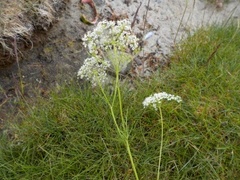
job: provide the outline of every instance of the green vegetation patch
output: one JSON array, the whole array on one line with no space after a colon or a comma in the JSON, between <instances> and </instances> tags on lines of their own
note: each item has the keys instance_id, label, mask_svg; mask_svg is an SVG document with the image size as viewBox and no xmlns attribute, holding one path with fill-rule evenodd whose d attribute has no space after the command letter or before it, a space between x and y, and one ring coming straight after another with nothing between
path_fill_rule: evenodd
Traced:
<instances>
[{"instance_id":1,"label":"green vegetation patch","mask_svg":"<svg viewBox=\"0 0 240 180\"><path fill-rule=\"evenodd\" d=\"M131 86L126 83L121 86L122 108L129 134L129 141L136 168L140 179L156 179L157 176L161 130L159 113L150 108L143 108L142 102L145 98L154 93L165 91L180 96L183 100L180 105L173 102L163 102L161 106L162 110L164 130L162 156L160 170L160 179L237 179L240 175L240 99L239 95L240 73L240 38L240 31L234 24L226 27L220 27L216 26L205 29L201 29L182 43L172 57L171 67L156 74L143 82L136 80ZM108 106L104 100L99 89L86 86L80 87L73 85L64 87L58 92L54 93L50 98L41 102L36 106L27 108L23 121L20 125L16 124L2 135L0 147L0 179L134 179L134 173L124 144L119 137ZM120 113L118 101L116 101L113 107L116 119L120 123ZM110 89L105 95L111 100L113 93Z\"/></svg>"}]
</instances>

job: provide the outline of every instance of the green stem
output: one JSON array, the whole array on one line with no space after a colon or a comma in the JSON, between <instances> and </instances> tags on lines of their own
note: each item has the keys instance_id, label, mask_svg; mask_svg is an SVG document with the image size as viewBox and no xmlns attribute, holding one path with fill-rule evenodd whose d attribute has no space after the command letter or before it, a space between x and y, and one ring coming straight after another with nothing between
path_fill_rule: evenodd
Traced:
<instances>
[{"instance_id":1,"label":"green stem","mask_svg":"<svg viewBox=\"0 0 240 180\"><path fill-rule=\"evenodd\" d=\"M136 180L139 180L138 173L137 173L135 165L133 159L132 154L130 149L130 145L129 144L128 139L126 139L125 142L127 150L131 163L134 173Z\"/></svg>"},{"instance_id":2,"label":"green stem","mask_svg":"<svg viewBox=\"0 0 240 180\"><path fill-rule=\"evenodd\" d=\"M122 127L125 128L125 123L123 113L122 103L122 99L120 87L119 78L119 73L120 71L119 64L115 64L114 66L115 70L116 82L115 80L114 94L113 103L114 103L116 95L117 93L118 97L119 105L120 115L122 123ZM118 57L117 54L118 53L116 48L114 45L114 52L116 55L116 57ZM116 62L117 62L117 58L116 60L113 61Z\"/></svg>"},{"instance_id":3,"label":"green stem","mask_svg":"<svg viewBox=\"0 0 240 180\"><path fill-rule=\"evenodd\" d=\"M126 128L123 114L122 102L121 91L119 86L117 86L118 96L119 102L119 106L120 114L122 122L122 127L125 128Z\"/></svg>"},{"instance_id":4,"label":"green stem","mask_svg":"<svg viewBox=\"0 0 240 180\"><path fill-rule=\"evenodd\" d=\"M113 108L113 104L112 106L111 103L110 103L108 98L107 97L106 93L105 93L103 88L99 82L99 86L104 97L104 98L108 105L110 109L112 118L113 118L114 123L117 129L119 135L121 135L122 134L120 129L117 123Z\"/></svg>"},{"instance_id":5,"label":"green stem","mask_svg":"<svg viewBox=\"0 0 240 180\"><path fill-rule=\"evenodd\" d=\"M157 176L157 180L159 180L160 176L160 172L161 160L162 155L163 143L163 119L161 107L159 104L160 119L161 131L161 140L160 145L159 156L158 169Z\"/></svg>"},{"instance_id":6,"label":"green stem","mask_svg":"<svg viewBox=\"0 0 240 180\"><path fill-rule=\"evenodd\" d=\"M127 150L128 156L129 156L132 168L133 169L136 180L140 180L139 179L137 172L132 155L130 148L130 145L128 140L129 136L127 129L127 127L124 120L122 103L122 99L120 86L119 81L119 66L115 64L114 66L115 70L116 79L115 82L113 98L112 102L109 100L102 86L99 81L99 86L103 95L105 100L110 108L111 114L119 136L120 136L121 140L123 140ZM120 115L122 123L122 130L120 129L118 124L116 118L114 111L114 106L116 98L117 95L118 97L119 105ZM117 52L116 48L114 48L115 53Z\"/></svg>"},{"instance_id":7,"label":"green stem","mask_svg":"<svg viewBox=\"0 0 240 180\"><path fill-rule=\"evenodd\" d=\"M110 107L112 117L115 125L117 129L119 135L120 135L121 137L122 133L117 123L116 118L114 112L113 107Z\"/></svg>"},{"instance_id":8,"label":"green stem","mask_svg":"<svg viewBox=\"0 0 240 180\"><path fill-rule=\"evenodd\" d=\"M129 136L128 133L127 129L126 129L127 127L125 123L123 114L122 99L120 86L119 81L119 70L120 70L118 65L116 66L115 67L116 81L115 86L115 90L117 90L118 96L119 105L120 115L122 123L122 126L124 133L127 133L127 134L123 134L125 135L120 137L123 138L124 138L125 145L127 150L127 152L129 156L132 168L133 169L136 180L139 180L138 174L135 166L131 151L130 146L128 139ZM115 53L117 52L115 47L114 49Z\"/></svg>"},{"instance_id":9,"label":"green stem","mask_svg":"<svg viewBox=\"0 0 240 180\"><path fill-rule=\"evenodd\" d=\"M114 93L113 97L112 106L114 105L117 94L118 87L117 89L118 85L119 86L118 82L119 84L118 80L118 76L117 78L118 74L116 72L116 79L114 89Z\"/></svg>"}]
</instances>

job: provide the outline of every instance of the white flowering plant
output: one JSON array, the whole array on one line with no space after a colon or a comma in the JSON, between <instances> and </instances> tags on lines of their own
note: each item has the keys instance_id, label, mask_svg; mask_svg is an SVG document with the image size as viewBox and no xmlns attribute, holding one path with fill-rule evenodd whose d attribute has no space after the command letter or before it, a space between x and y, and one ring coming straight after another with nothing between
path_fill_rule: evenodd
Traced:
<instances>
[{"instance_id":1,"label":"white flowering plant","mask_svg":"<svg viewBox=\"0 0 240 180\"><path fill-rule=\"evenodd\" d=\"M97 86L98 83L103 84L107 81L107 72L106 74L107 68L111 67L110 66L110 63L107 61L103 61L100 57L96 56L95 57L91 57L86 59L85 60L84 64L83 64L78 72L77 76L81 78L82 79L86 78L84 79L91 81L91 82L93 86Z\"/></svg>"},{"instance_id":2,"label":"white flowering plant","mask_svg":"<svg viewBox=\"0 0 240 180\"><path fill-rule=\"evenodd\" d=\"M159 92L161 93L156 93L144 99L144 101L142 103L144 108L151 107L153 107L156 111L159 110L160 116L160 121L159 119L161 126L161 140L159 154L158 169L157 176L157 180L159 180L160 176L160 171L161 161L163 145L163 117L162 113L161 104L162 104L164 100L171 101L175 101L179 103L182 102L182 98L180 96L176 96L171 94L169 94L165 92Z\"/></svg>"},{"instance_id":3,"label":"white flowering plant","mask_svg":"<svg viewBox=\"0 0 240 180\"><path fill-rule=\"evenodd\" d=\"M88 49L89 55L92 57L86 59L83 65L78 72L78 77L82 79L86 79L90 81L95 87L98 81L99 85L104 85L108 81L107 70L110 70L116 73L118 73L125 68L129 62L133 60L132 54L135 54L138 50L138 39L133 33L131 29L131 25L130 21L125 19L117 22L113 21L105 21L99 22L94 30L86 33L82 39L84 47Z\"/></svg>"},{"instance_id":4,"label":"white flowering plant","mask_svg":"<svg viewBox=\"0 0 240 180\"><path fill-rule=\"evenodd\" d=\"M82 39L84 47L87 48L90 56L89 58L85 59L84 63L78 71L77 76L82 79L85 79L91 82L92 86L99 86L105 101L109 107L110 112L118 134L125 146L134 172L135 178L138 180L138 175L133 159L130 147L129 140L129 129L127 126L127 118L123 114L122 101L119 78L119 74L133 59L132 55L134 55L138 50L138 39L133 33L131 29L131 25L130 21L126 20L116 21L118 22L110 21L103 21L98 23L95 29L91 32L87 32ZM110 99L105 91L104 85L109 81L108 71L115 72L115 81L114 86L113 97ZM120 113L120 117L117 117L113 107L115 106L116 100L118 100L119 107ZM120 118L120 122L116 121Z\"/></svg>"},{"instance_id":5,"label":"white flowering plant","mask_svg":"<svg viewBox=\"0 0 240 180\"><path fill-rule=\"evenodd\" d=\"M158 110L158 105L160 105L161 104L163 100L171 101L172 100L177 101L179 104L182 100L181 97L166 93L167 92L163 92L159 93L156 93L146 98L145 99L143 102L144 109L145 108L149 106L151 106L156 110Z\"/></svg>"},{"instance_id":6,"label":"white flowering plant","mask_svg":"<svg viewBox=\"0 0 240 180\"><path fill-rule=\"evenodd\" d=\"M127 117L123 115L122 99L121 94L119 75L122 69L124 69L127 63L131 62L133 58L132 56L138 51L138 39L133 33L131 29L131 25L130 21L126 20L116 21L118 22L110 21L105 21L99 22L94 30L84 35L83 40L82 38L84 47L88 49L90 57L85 60L84 63L79 70L77 76L82 79L85 79L91 82L93 86L99 86L105 101L109 107L110 112L118 134L125 146L130 160L135 177L137 180L139 179L137 171L134 162L130 147L129 140L129 136L130 132L127 123ZM156 93L146 98L143 102L144 108L149 107L153 107L156 111L159 110L160 112L161 136L161 140L159 156L158 169L157 179L159 180L160 174L161 157L162 153L163 141L163 119L162 114L161 105L164 100L170 101L173 100L179 103L182 101L181 97L169 94L165 92ZM109 79L107 71L110 69L115 73L115 77L114 90L112 94L113 98L109 99L105 90L104 86ZM114 107L117 99L119 107L120 114L118 118L113 107Z\"/></svg>"},{"instance_id":7,"label":"white flowering plant","mask_svg":"<svg viewBox=\"0 0 240 180\"><path fill-rule=\"evenodd\" d=\"M128 50L129 48L134 51L134 50L138 48L138 40L136 36L133 33L131 29L131 24L129 20L124 19L116 22L114 21L105 21L99 22L96 28L91 32L86 32L88 33L84 35L83 39L83 45L88 48L90 54L93 55L100 55L100 51L105 51L112 50L116 48L120 51Z\"/></svg>"}]
</instances>

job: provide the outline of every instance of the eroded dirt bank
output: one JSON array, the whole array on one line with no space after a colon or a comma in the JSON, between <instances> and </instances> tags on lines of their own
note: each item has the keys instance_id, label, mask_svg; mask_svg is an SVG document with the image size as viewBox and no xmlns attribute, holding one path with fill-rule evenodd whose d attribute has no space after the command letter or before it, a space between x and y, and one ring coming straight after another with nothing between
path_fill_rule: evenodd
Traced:
<instances>
[{"instance_id":1,"label":"eroded dirt bank","mask_svg":"<svg viewBox=\"0 0 240 180\"><path fill-rule=\"evenodd\" d=\"M81 13L90 11L89 9L85 10L81 9L79 2L79 0L70 0L65 6L57 20L53 25L53 26L46 31L43 30L37 31L32 35L31 39L33 43L33 48L29 47L22 51L18 51L18 55L21 60L19 64L19 69L16 62L11 65L1 67L0 72L0 85L1 89L0 94L0 119L1 123L10 118L9 115L19 113L17 104L21 98L29 100L34 99L37 95L47 96L50 89L58 86L62 82L66 82L72 78L77 73L75 73L80 66L86 53L83 51L81 43L81 37L90 27L82 23L79 19ZM99 9L102 4L98 3Z\"/></svg>"}]
</instances>

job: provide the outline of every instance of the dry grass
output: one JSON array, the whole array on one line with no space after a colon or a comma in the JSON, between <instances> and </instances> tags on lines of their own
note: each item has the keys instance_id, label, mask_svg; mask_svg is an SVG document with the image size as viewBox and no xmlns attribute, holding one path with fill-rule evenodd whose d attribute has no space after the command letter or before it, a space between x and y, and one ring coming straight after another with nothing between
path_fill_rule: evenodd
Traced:
<instances>
[{"instance_id":1,"label":"dry grass","mask_svg":"<svg viewBox=\"0 0 240 180\"><path fill-rule=\"evenodd\" d=\"M57 16L57 12L60 8L59 7L64 5L66 0L61 0L57 1L51 0L2 0L0 3L0 66L5 64L3 57L14 56L14 52L12 43L15 37L18 43L22 43L31 42L31 37L33 33L37 30L42 30L47 31L55 21Z\"/></svg>"}]
</instances>

